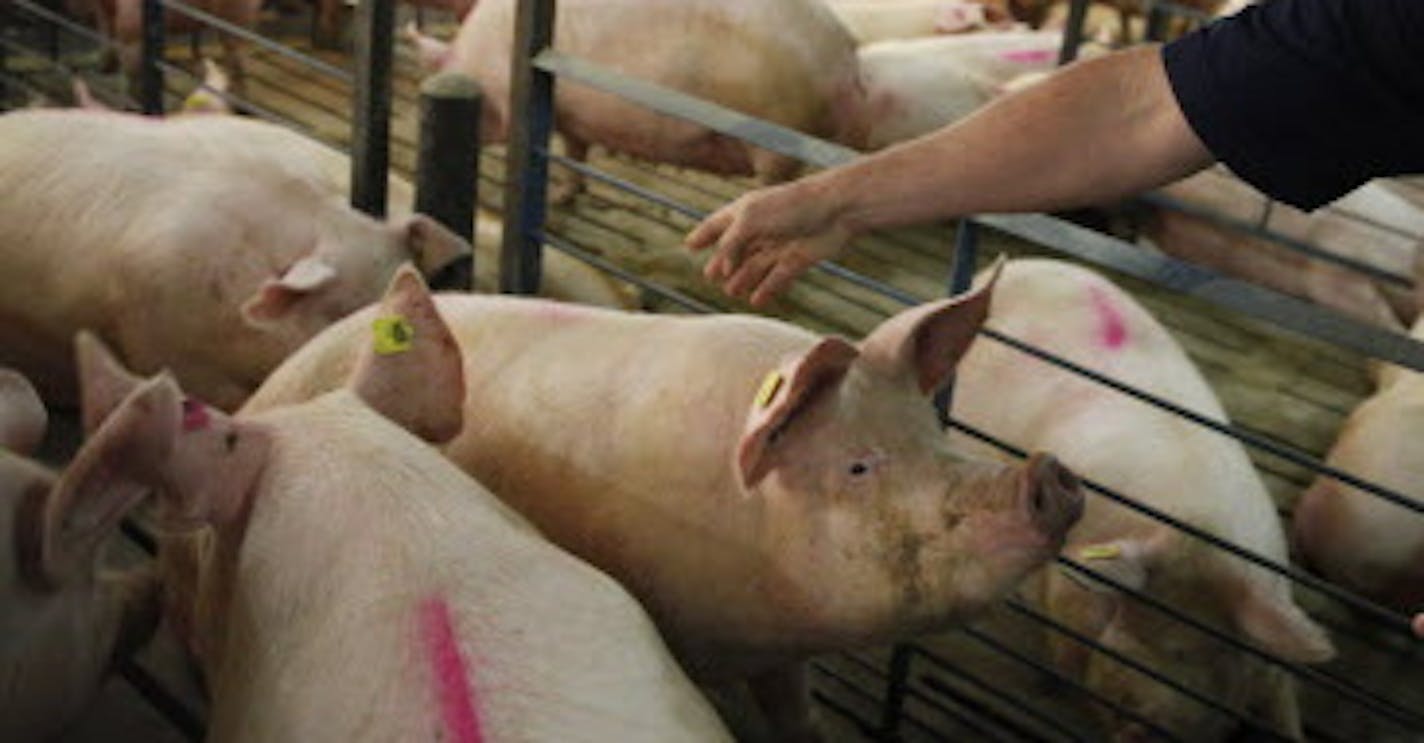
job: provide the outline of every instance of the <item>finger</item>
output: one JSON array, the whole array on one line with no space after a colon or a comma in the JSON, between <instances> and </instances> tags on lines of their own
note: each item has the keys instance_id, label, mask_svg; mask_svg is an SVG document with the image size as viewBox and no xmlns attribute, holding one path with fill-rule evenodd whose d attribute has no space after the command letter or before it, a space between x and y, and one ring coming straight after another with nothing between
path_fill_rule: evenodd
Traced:
<instances>
[{"instance_id":1,"label":"finger","mask_svg":"<svg viewBox=\"0 0 1424 743\"><path fill-rule=\"evenodd\" d=\"M717 249L704 271L705 275L713 281L725 280L736 272L741 263L755 250L756 246L747 245L753 241L743 221L734 221L719 239Z\"/></svg>"},{"instance_id":2,"label":"finger","mask_svg":"<svg viewBox=\"0 0 1424 743\"><path fill-rule=\"evenodd\" d=\"M777 264L777 252L769 250L763 250L749 256L742 266L723 285L724 291L733 296L744 297L754 288L759 285L769 272L774 269Z\"/></svg>"},{"instance_id":3,"label":"finger","mask_svg":"<svg viewBox=\"0 0 1424 743\"><path fill-rule=\"evenodd\" d=\"M759 307L763 306L786 289L809 267L809 263L793 260L782 260L776 264L772 271L762 280L751 296L750 303L754 306Z\"/></svg>"},{"instance_id":4,"label":"finger","mask_svg":"<svg viewBox=\"0 0 1424 743\"><path fill-rule=\"evenodd\" d=\"M685 238L684 245L691 250L696 251L704 249L716 243L718 239L732 223L734 218L732 212L726 207L706 218L692 229Z\"/></svg>"}]
</instances>

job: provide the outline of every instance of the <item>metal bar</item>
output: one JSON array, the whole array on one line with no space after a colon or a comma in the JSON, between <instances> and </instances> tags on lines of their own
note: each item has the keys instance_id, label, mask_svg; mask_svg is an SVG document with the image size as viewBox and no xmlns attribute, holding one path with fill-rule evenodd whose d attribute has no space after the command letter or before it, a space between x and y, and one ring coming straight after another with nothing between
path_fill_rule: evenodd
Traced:
<instances>
[{"instance_id":1,"label":"metal bar","mask_svg":"<svg viewBox=\"0 0 1424 743\"><path fill-rule=\"evenodd\" d=\"M913 655L911 649L903 642L894 646L888 668L885 697L881 706L881 714L878 737L889 739L898 738L901 719L903 715L905 699L909 684L909 676Z\"/></svg>"},{"instance_id":2,"label":"metal bar","mask_svg":"<svg viewBox=\"0 0 1424 743\"><path fill-rule=\"evenodd\" d=\"M1047 736L1005 715L988 704L961 689L955 687L939 677L927 674L920 676L920 680L927 688L944 697L952 700L960 706L971 711L977 716L990 720L999 727L1010 731L1018 739L1036 741L1050 741Z\"/></svg>"},{"instance_id":3,"label":"metal bar","mask_svg":"<svg viewBox=\"0 0 1424 743\"><path fill-rule=\"evenodd\" d=\"M1273 322L1281 327L1374 357L1424 371L1424 344L1247 282L1226 278L1170 257L1150 254L1114 237L1102 235L1051 216L1039 214L995 214L976 217L982 224L1086 261L1159 284L1219 306ZM829 167L847 162L860 153L645 81L630 79L582 59L547 50L535 57L535 67L632 101L657 112L680 118L817 166Z\"/></svg>"},{"instance_id":4,"label":"metal bar","mask_svg":"<svg viewBox=\"0 0 1424 743\"><path fill-rule=\"evenodd\" d=\"M1266 229L1264 225L1223 215L1213 210L1158 192L1150 192L1137 197L1142 202L1188 215L1274 243L1319 260L1332 263L1380 281L1405 288L1411 288L1414 283L1411 277L1403 276L1355 259L1339 255L1306 242Z\"/></svg>"},{"instance_id":5,"label":"metal bar","mask_svg":"<svg viewBox=\"0 0 1424 743\"><path fill-rule=\"evenodd\" d=\"M1142 725L1153 734L1168 740L1181 741L1182 739L1151 720L1118 703L1099 694L1076 680L1004 643L996 638L972 627L962 627L960 631L998 653L1049 677L1057 682L1073 689L1124 718ZM927 650L921 648L921 653L930 654Z\"/></svg>"},{"instance_id":6,"label":"metal bar","mask_svg":"<svg viewBox=\"0 0 1424 743\"><path fill-rule=\"evenodd\" d=\"M553 42L556 2L552 0L520 0L517 7L512 57L511 118L524 124L514 127L507 151L507 182L504 199L506 219L501 248L500 291L532 295L541 285L542 260L541 247L535 232L543 227L549 162L538 153L546 149L552 129L554 76L532 64L536 56L546 53Z\"/></svg>"},{"instance_id":7,"label":"metal bar","mask_svg":"<svg viewBox=\"0 0 1424 743\"><path fill-rule=\"evenodd\" d=\"M1071 63L1076 59L1082 40L1087 11L1090 0L1071 0L1069 12L1063 32L1062 43L1059 54L1057 64L1061 66Z\"/></svg>"},{"instance_id":8,"label":"metal bar","mask_svg":"<svg viewBox=\"0 0 1424 743\"><path fill-rule=\"evenodd\" d=\"M352 117L351 203L353 207L376 217L384 217L386 210L389 164L389 138L392 88L391 75L393 45L395 0L361 0L358 6L354 28L357 64Z\"/></svg>"},{"instance_id":9,"label":"metal bar","mask_svg":"<svg viewBox=\"0 0 1424 743\"><path fill-rule=\"evenodd\" d=\"M1165 38L1168 22L1171 16L1167 10L1157 0L1147 0L1146 24L1144 34L1146 40L1152 42L1162 42Z\"/></svg>"},{"instance_id":10,"label":"metal bar","mask_svg":"<svg viewBox=\"0 0 1424 743\"><path fill-rule=\"evenodd\" d=\"M140 101L143 114L150 116L161 116L164 112L164 73L160 66L165 52L165 30L163 6L162 0L142 0L141 10L142 34L140 78Z\"/></svg>"},{"instance_id":11,"label":"metal bar","mask_svg":"<svg viewBox=\"0 0 1424 743\"><path fill-rule=\"evenodd\" d=\"M852 653L846 652L837 656L879 679L884 679L888 677L886 670ZM918 730L934 735L943 735L908 711L902 715L902 720ZM927 703L934 702L930 698L912 687L908 691L909 696ZM858 688L857 692L862 695L874 699L873 694ZM865 732L868 737L876 737L875 731L872 729Z\"/></svg>"},{"instance_id":12,"label":"metal bar","mask_svg":"<svg viewBox=\"0 0 1424 743\"><path fill-rule=\"evenodd\" d=\"M306 66L347 83L353 85L358 77L351 72L340 68L241 26L177 0L161 0L164 6L181 14L197 20L206 25L280 55L300 62ZM363 4L370 0L362 0Z\"/></svg>"},{"instance_id":13,"label":"metal bar","mask_svg":"<svg viewBox=\"0 0 1424 743\"><path fill-rule=\"evenodd\" d=\"M1282 565L1154 508L1131 499L1084 477L1080 482L1089 490L1230 553L1324 594L1352 608L1379 623L1407 636L1412 633L1409 618L1386 609L1374 603L1358 597L1314 576L1289 565ZM975 438L1021 458L1026 457L1026 451L952 418L950 426Z\"/></svg>"},{"instance_id":14,"label":"metal bar","mask_svg":"<svg viewBox=\"0 0 1424 743\"><path fill-rule=\"evenodd\" d=\"M161 683L133 660L124 660L117 665L117 673L134 687L135 691L151 705L189 741L195 743L202 741L205 736L205 726L200 717L165 689Z\"/></svg>"},{"instance_id":15,"label":"metal bar","mask_svg":"<svg viewBox=\"0 0 1424 743\"><path fill-rule=\"evenodd\" d=\"M1113 650L1013 598L1005 600L1005 605L1012 610L1104 655L1162 685L1200 704L1276 739L1290 741L1289 737L1197 690L1190 688L1159 671L1118 651Z\"/></svg>"},{"instance_id":16,"label":"metal bar","mask_svg":"<svg viewBox=\"0 0 1424 743\"><path fill-rule=\"evenodd\" d=\"M1069 558L1059 555L1055 560L1068 569L1102 583L1179 622L1268 664L1281 668L1299 678L1304 678L1327 688L1344 698L1412 730L1424 730L1424 717L1349 681L1312 668L1278 658L1273 655L1203 622L1145 593L1124 584Z\"/></svg>"},{"instance_id":17,"label":"metal bar","mask_svg":"<svg viewBox=\"0 0 1424 743\"><path fill-rule=\"evenodd\" d=\"M473 244L477 199L481 89L473 78L457 72L444 72L426 79L420 86L420 127L416 170L415 211L428 215ZM468 291L473 289L475 256L472 250L470 255L442 269L432 281L432 288Z\"/></svg>"},{"instance_id":18,"label":"metal bar","mask_svg":"<svg viewBox=\"0 0 1424 743\"><path fill-rule=\"evenodd\" d=\"M632 182L573 159L551 153L543 148L540 153L551 161L589 177L644 199L694 220L701 220L707 213Z\"/></svg>"},{"instance_id":19,"label":"metal bar","mask_svg":"<svg viewBox=\"0 0 1424 743\"><path fill-rule=\"evenodd\" d=\"M914 646L915 651L924 657L943 672L947 673L990 697L1032 719L1045 727L1073 741L1081 741L1085 743L1088 739L1059 720L1026 703L1023 699L998 688L953 663L918 646Z\"/></svg>"},{"instance_id":20,"label":"metal bar","mask_svg":"<svg viewBox=\"0 0 1424 743\"><path fill-rule=\"evenodd\" d=\"M817 690L812 690L812 698L854 723L863 735L873 738L875 734L875 725L829 695ZM814 670L828 678L838 686L864 699L874 700L874 695L852 682L844 676L823 663L814 661L809 664Z\"/></svg>"},{"instance_id":21,"label":"metal bar","mask_svg":"<svg viewBox=\"0 0 1424 743\"><path fill-rule=\"evenodd\" d=\"M622 280L657 294L663 298L692 311L705 314L718 312L717 308L674 290L646 280L598 256L584 250L565 238L544 229L535 233L535 237L540 241L579 260L601 269Z\"/></svg>"}]
</instances>

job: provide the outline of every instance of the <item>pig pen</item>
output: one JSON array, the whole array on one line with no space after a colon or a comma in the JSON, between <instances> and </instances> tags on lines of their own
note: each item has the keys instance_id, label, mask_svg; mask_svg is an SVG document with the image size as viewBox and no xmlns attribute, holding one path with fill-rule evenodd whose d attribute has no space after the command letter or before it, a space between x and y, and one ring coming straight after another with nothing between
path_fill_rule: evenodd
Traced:
<instances>
[{"instance_id":1,"label":"pig pen","mask_svg":"<svg viewBox=\"0 0 1424 743\"><path fill-rule=\"evenodd\" d=\"M1162 288L1159 282L1186 290L1225 286L1168 260L1145 272L1103 243L1048 222L991 218L968 230L950 225L880 234L861 241L839 270L811 272L768 312L817 331L859 337L906 302L942 297L951 283L961 287L967 271L951 278L957 255L985 261L997 254L1058 256L1099 247L1100 269L1125 268L1129 273L1106 271L1158 317L1207 376L1237 427L1259 445L1247 448L1285 519L1347 414L1371 389L1361 348L1368 348L1370 333L1357 334L1352 349L1290 331L1238 309L1261 309L1264 303L1232 301L1234 286L1207 299ZM1041 644L1046 619L1015 598L994 615L961 630L900 646L822 658L813 665L815 693L833 740L1093 740L1101 737L1089 714L1095 702L1051 669ZM750 311L700 280L699 263L678 246L696 217L745 191L749 183L611 156L595 149L588 188L566 205L551 205L541 229L545 242L637 284L645 308L657 311ZM1299 600L1329 629L1341 652L1339 659L1319 668L1298 669L1307 737L1313 740L1420 740L1424 735L1424 660L1398 616L1297 574ZM268 48L251 50L243 107L345 150L352 144L352 58L343 53L313 51L297 21L264 29L299 55ZM202 737L202 699L168 636L160 639L106 688L106 694L75 728L69 740L176 740ZM17 24L23 0L9 11L3 34L5 92L46 93L52 100L67 101L68 73L88 77L101 100L126 104L93 69L92 48L67 35L47 36L57 20L32 14ZM392 170L410 177L416 158L418 68L403 50L396 55L389 150ZM173 111L195 84L178 70L197 69L187 44L169 46L165 108ZM503 210L505 148L487 148L480 162L481 204ZM146 527L132 523L115 560L145 560ZM62 462L78 435L72 426L51 432L47 459ZM1330 338L1329 315L1289 313L1298 320ZM1144 683L1175 683L1166 669L1140 668ZM1210 705L1213 689L1178 688Z\"/></svg>"}]
</instances>

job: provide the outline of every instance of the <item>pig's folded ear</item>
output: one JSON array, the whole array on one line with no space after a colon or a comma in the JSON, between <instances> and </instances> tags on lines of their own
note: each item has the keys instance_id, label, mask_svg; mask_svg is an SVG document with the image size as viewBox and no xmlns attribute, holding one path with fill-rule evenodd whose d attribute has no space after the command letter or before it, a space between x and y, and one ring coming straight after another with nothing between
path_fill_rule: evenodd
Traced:
<instances>
[{"instance_id":1,"label":"pig's folded ear","mask_svg":"<svg viewBox=\"0 0 1424 743\"><path fill-rule=\"evenodd\" d=\"M181 391L166 374L140 384L114 410L80 449L52 490L45 510L40 563L43 576L55 586L91 567L98 547L116 528L120 519L139 502L150 488L159 484L179 428Z\"/></svg>"},{"instance_id":2,"label":"pig's folded ear","mask_svg":"<svg viewBox=\"0 0 1424 743\"><path fill-rule=\"evenodd\" d=\"M988 270L988 278L969 291L958 296L908 309L886 320L860 343L861 351L867 362L891 373L906 372L913 375L920 391L926 395L936 392L950 380L955 366L969 347L988 316L991 296L1004 262L1002 257Z\"/></svg>"},{"instance_id":3,"label":"pig's folded ear","mask_svg":"<svg viewBox=\"0 0 1424 743\"><path fill-rule=\"evenodd\" d=\"M337 278L337 270L318 255L312 254L303 257L286 269L280 277L267 279L252 297L245 301L241 308L242 317L250 325L260 328L281 320L299 300L333 283Z\"/></svg>"},{"instance_id":4,"label":"pig's folded ear","mask_svg":"<svg viewBox=\"0 0 1424 743\"><path fill-rule=\"evenodd\" d=\"M736 463L743 488L748 491L755 487L773 466L769 448L782 428L797 414L814 402L818 392L839 381L860 354L854 346L839 338L827 337L802 356L793 359L766 374L756 394L737 451Z\"/></svg>"},{"instance_id":5,"label":"pig's folded ear","mask_svg":"<svg viewBox=\"0 0 1424 743\"><path fill-rule=\"evenodd\" d=\"M36 390L24 376L12 370L0 368L0 446L24 454L30 454L38 447L44 436L48 422L47 412Z\"/></svg>"},{"instance_id":6,"label":"pig's folded ear","mask_svg":"<svg viewBox=\"0 0 1424 743\"><path fill-rule=\"evenodd\" d=\"M1336 651L1326 632L1299 608L1286 592L1276 593L1258 584L1254 584L1236 599L1235 621L1242 633L1260 647L1286 660L1301 663L1321 663L1333 659Z\"/></svg>"},{"instance_id":7,"label":"pig's folded ear","mask_svg":"<svg viewBox=\"0 0 1424 743\"><path fill-rule=\"evenodd\" d=\"M427 279L433 278L442 270L457 260L469 258L472 251L470 244L430 217L420 214L412 214L391 221L391 226L397 233L410 259Z\"/></svg>"},{"instance_id":8,"label":"pig's folded ear","mask_svg":"<svg viewBox=\"0 0 1424 743\"><path fill-rule=\"evenodd\" d=\"M98 337L88 330L81 330L75 337L75 351L81 395L82 423L85 434L92 434L110 414L143 380L130 372Z\"/></svg>"},{"instance_id":9,"label":"pig's folded ear","mask_svg":"<svg viewBox=\"0 0 1424 743\"><path fill-rule=\"evenodd\" d=\"M464 379L460 350L448 326L440 315L426 286L415 269L407 263L399 269L389 286L371 326L371 341L363 351L353 374L351 386L366 403L386 417L431 443L443 443L455 437L463 427Z\"/></svg>"}]
</instances>

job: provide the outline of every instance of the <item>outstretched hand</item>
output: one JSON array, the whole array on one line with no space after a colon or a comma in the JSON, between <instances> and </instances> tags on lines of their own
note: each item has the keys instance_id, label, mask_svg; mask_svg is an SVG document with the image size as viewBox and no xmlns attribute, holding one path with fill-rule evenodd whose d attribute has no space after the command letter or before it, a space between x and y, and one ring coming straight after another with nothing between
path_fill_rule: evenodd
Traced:
<instances>
[{"instance_id":1,"label":"outstretched hand","mask_svg":"<svg viewBox=\"0 0 1424 743\"><path fill-rule=\"evenodd\" d=\"M831 199L800 182L752 191L710 215L690 232L684 244L693 251L716 247L703 272L708 279L719 283L729 295L748 298L753 305L762 306L818 261L837 256L854 234L839 219L840 206Z\"/></svg>"}]
</instances>

